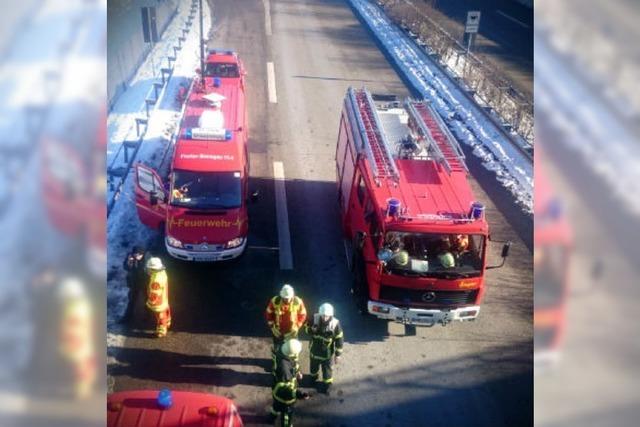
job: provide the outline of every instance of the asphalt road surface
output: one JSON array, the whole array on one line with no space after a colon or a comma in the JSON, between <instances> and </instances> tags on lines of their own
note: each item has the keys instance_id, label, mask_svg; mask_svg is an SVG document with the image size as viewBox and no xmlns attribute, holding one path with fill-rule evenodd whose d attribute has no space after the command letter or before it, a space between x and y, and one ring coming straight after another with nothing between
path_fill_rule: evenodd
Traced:
<instances>
[{"instance_id":1,"label":"asphalt road surface","mask_svg":"<svg viewBox=\"0 0 640 427\"><path fill-rule=\"evenodd\" d=\"M403 426L430 425L523 426L532 424L533 405L532 330L532 225L492 176L471 157L472 184L478 199L485 203L494 239L514 241L506 267L487 273L488 291L479 317L475 322L430 328L413 328L358 315L349 293L352 278L347 267L336 202L334 151L342 101L347 87L364 85L373 92L407 95L408 91L344 1L299 0L213 0L214 34L209 46L236 49L247 67L252 188L261 190L259 201L251 206L249 248L241 259L226 264L206 265L180 262L166 257L170 279L173 326L167 339L154 339L143 306L136 309L135 327L127 329L109 372L111 390L167 387L210 392L234 398L247 425L265 425L270 396L270 336L262 316L267 303L285 281L291 283L312 312L324 301L332 302L346 332L345 354L335 372L336 382L332 396L318 395L297 405L296 426ZM285 176L286 202L275 191L273 165L281 161ZM492 245L490 262L498 263L501 244ZM286 228L290 237L291 257L286 249ZM302 357L303 370L308 373L308 358ZM289 222L278 220L286 208ZM155 246L164 254L160 236Z\"/></svg>"}]
</instances>

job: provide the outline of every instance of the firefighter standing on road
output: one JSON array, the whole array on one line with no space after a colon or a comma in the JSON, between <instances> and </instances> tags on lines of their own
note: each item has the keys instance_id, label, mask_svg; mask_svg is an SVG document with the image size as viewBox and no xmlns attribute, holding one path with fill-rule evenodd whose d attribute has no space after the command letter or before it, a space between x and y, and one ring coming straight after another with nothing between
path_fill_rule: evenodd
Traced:
<instances>
[{"instance_id":1,"label":"firefighter standing on road","mask_svg":"<svg viewBox=\"0 0 640 427\"><path fill-rule=\"evenodd\" d=\"M129 300L125 314L123 318L124 322L131 322L138 301L138 297L143 286L145 277L145 252L143 248L139 246L134 246L131 252L128 254L123 263L123 267L127 274L126 281L128 289L128 300Z\"/></svg>"},{"instance_id":2,"label":"firefighter standing on road","mask_svg":"<svg viewBox=\"0 0 640 427\"><path fill-rule=\"evenodd\" d=\"M294 290L289 284L285 284L282 288L279 295L272 298L267 306L265 314L266 319L273 336L273 342L272 355L275 372L276 356L281 346L286 339L297 338L299 329L304 325L307 315L305 306L301 298L294 295Z\"/></svg>"},{"instance_id":3,"label":"firefighter standing on road","mask_svg":"<svg viewBox=\"0 0 640 427\"><path fill-rule=\"evenodd\" d=\"M72 366L74 374L74 388L75 398L84 399L91 395L97 378L97 366L94 342L93 316L92 307L83 282L75 278L67 278L62 282L59 294L63 304L62 318L60 336L60 351L65 358Z\"/></svg>"},{"instance_id":4,"label":"firefighter standing on road","mask_svg":"<svg viewBox=\"0 0 640 427\"><path fill-rule=\"evenodd\" d=\"M171 325L171 315L168 297L168 278L164 267L160 258L152 257L147 262L146 266L149 279L147 290L147 300L146 305L154 314L156 318L156 333L157 337L166 337L168 329Z\"/></svg>"},{"instance_id":5,"label":"firefighter standing on road","mask_svg":"<svg viewBox=\"0 0 640 427\"><path fill-rule=\"evenodd\" d=\"M278 365L276 371L276 382L272 390L273 403L270 409L270 413L273 422L279 413L282 413L284 418L284 425L291 425L291 419L294 406L298 398L307 399L310 397L307 393L298 390L298 381L300 377L298 358L302 348L301 342L296 339L287 339L281 346L278 351Z\"/></svg>"},{"instance_id":6,"label":"firefighter standing on road","mask_svg":"<svg viewBox=\"0 0 640 427\"><path fill-rule=\"evenodd\" d=\"M322 378L321 387L322 391L328 394L333 380L333 362L337 363L341 356L343 349L344 334L342 328L338 319L334 317L334 309L332 305L328 303L323 303L319 308L318 313L314 313L312 323L305 325L305 331L311 336L310 351L310 370L312 376L317 382L320 369L322 367Z\"/></svg>"}]
</instances>

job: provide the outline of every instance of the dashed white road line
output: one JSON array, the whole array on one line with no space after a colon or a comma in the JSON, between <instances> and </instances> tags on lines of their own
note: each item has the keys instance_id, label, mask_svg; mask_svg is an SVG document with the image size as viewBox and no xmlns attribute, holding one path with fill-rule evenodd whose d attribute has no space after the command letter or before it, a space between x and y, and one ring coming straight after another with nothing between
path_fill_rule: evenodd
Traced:
<instances>
[{"instance_id":1,"label":"dashed white road line","mask_svg":"<svg viewBox=\"0 0 640 427\"><path fill-rule=\"evenodd\" d=\"M267 62L268 89L269 103L277 103L276 85L275 80L275 71L273 62Z\"/></svg>"},{"instance_id":2,"label":"dashed white road line","mask_svg":"<svg viewBox=\"0 0 640 427\"><path fill-rule=\"evenodd\" d=\"M263 3L265 11L265 32L267 36L271 36L272 34L272 28L270 10L270 0L263 0Z\"/></svg>"},{"instance_id":3,"label":"dashed white road line","mask_svg":"<svg viewBox=\"0 0 640 427\"><path fill-rule=\"evenodd\" d=\"M496 10L496 13L517 24L525 28L530 28L530 26L509 15L499 10Z\"/></svg>"},{"instance_id":4,"label":"dashed white road line","mask_svg":"<svg viewBox=\"0 0 640 427\"><path fill-rule=\"evenodd\" d=\"M277 161L273 163L273 168L275 184L276 215L278 231L279 251L279 257L280 269L285 270L293 270L293 264L289 224L285 183L285 179L283 163Z\"/></svg>"}]
</instances>

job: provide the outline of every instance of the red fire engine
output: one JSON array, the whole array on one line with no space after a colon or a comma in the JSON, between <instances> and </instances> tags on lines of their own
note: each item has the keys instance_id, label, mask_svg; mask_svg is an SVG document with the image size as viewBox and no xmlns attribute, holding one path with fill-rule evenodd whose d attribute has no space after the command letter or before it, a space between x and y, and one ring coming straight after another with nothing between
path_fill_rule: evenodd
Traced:
<instances>
[{"instance_id":1,"label":"red fire engine","mask_svg":"<svg viewBox=\"0 0 640 427\"><path fill-rule=\"evenodd\" d=\"M248 223L247 208L248 196L249 163L247 143L248 133L245 99L244 69L240 60L234 52L210 50L202 79L195 80L189 92L172 160L168 182L166 188L157 172L148 167L138 164L136 168L136 203L140 221L151 228L165 230L165 243L169 254L180 259L192 261L221 261L235 258L242 254L247 245Z\"/></svg>"},{"instance_id":2,"label":"red fire engine","mask_svg":"<svg viewBox=\"0 0 640 427\"><path fill-rule=\"evenodd\" d=\"M416 325L446 324L455 320L473 320L478 316L484 291L484 273L486 268L486 250L489 231L482 204L476 201L467 180L467 169L461 149L438 115L428 103L409 99L402 104L393 97L377 97L376 102L368 91L349 88L344 103L340 124L336 156L339 202L351 267L355 275L353 291L360 310L381 318ZM511 245L507 241L502 250L503 263Z\"/></svg>"},{"instance_id":3,"label":"red fire engine","mask_svg":"<svg viewBox=\"0 0 640 427\"><path fill-rule=\"evenodd\" d=\"M551 364L557 361L565 330L567 300L568 296L569 266L573 243L571 229L563 210L561 201L554 193L544 169L544 158L543 153L539 147L535 152L534 169L535 177L534 204L535 213L534 234L534 360L538 366Z\"/></svg>"},{"instance_id":4,"label":"red fire engine","mask_svg":"<svg viewBox=\"0 0 640 427\"><path fill-rule=\"evenodd\" d=\"M107 427L176 427L183 426L198 427L243 427L243 422L233 402L225 397L210 394L163 389L159 391L146 390L140 391L127 391L110 394L107 399Z\"/></svg>"}]
</instances>

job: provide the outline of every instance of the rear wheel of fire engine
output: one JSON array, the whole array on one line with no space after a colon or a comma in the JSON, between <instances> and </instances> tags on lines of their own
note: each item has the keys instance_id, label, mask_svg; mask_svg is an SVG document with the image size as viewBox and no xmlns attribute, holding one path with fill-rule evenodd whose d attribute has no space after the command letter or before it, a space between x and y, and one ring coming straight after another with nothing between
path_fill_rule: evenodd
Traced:
<instances>
[{"instance_id":1,"label":"rear wheel of fire engine","mask_svg":"<svg viewBox=\"0 0 640 427\"><path fill-rule=\"evenodd\" d=\"M357 309L360 314L364 315L368 313L367 308L367 302L368 290L366 280L365 265L364 260L361 254L357 253L354 257L354 273L353 294Z\"/></svg>"}]
</instances>

